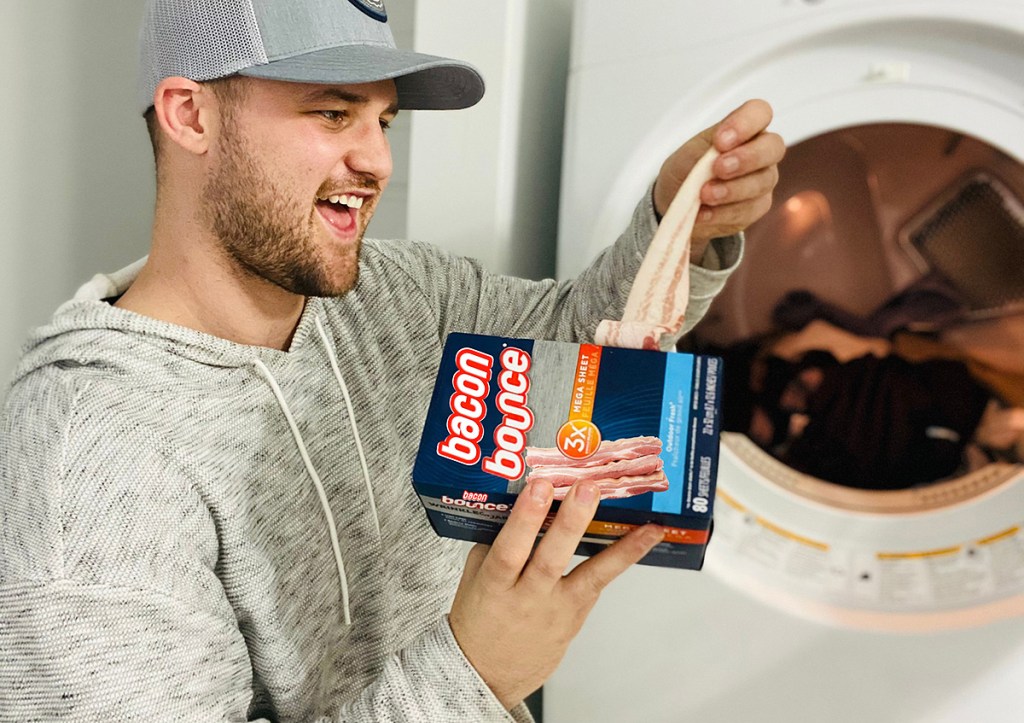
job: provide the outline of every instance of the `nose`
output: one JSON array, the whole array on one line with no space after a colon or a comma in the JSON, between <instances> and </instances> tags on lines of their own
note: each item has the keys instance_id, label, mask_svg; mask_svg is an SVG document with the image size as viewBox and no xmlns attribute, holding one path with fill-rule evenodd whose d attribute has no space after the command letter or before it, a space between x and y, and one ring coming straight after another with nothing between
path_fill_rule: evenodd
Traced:
<instances>
[{"instance_id":1,"label":"nose","mask_svg":"<svg viewBox=\"0 0 1024 723\"><path fill-rule=\"evenodd\" d=\"M349 170L358 174L372 177L381 184L385 183L392 173L393 166L389 140L384 129L376 118L361 123L359 132L352 140L352 144L345 154L344 161Z\"/></svg>"}]
</instances>

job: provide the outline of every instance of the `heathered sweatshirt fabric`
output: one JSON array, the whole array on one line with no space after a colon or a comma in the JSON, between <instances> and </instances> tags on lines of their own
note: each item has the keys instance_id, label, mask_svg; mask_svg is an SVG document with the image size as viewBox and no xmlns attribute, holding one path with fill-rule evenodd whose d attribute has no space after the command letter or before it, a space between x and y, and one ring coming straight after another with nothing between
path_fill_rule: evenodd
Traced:
<instances>
[{"instance_id":1,"label":"heathered sweatshirt fabric","mask_svg":"<svg viewBox=\"0 0 1024 723\"><path fill-rule=\"evenodd\" d=\"M126 290L139 266L89 283L30 339L6 401L0 431L0 721L200 721L527 721L525 706L506 712L463 655L445 618L463 567L465 547L435 535L410 483L411 468L445 337L451 331L586 341L602 318L617 318L656 223L647 199L622 238L574 284L527 281L485 273L478 264L416 242L365 242L357 289L338 299L309 298L288 351L246 346L118 309L104 301ZM715 240L722 270L694 269L689 327L699 319L740 258L742 240Z\"/></svg>"}]
</instances>

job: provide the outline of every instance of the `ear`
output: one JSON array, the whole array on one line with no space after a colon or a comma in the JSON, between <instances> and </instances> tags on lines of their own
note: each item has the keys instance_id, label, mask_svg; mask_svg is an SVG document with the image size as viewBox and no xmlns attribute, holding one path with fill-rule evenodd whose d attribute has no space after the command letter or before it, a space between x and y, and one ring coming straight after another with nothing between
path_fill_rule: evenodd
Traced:
<instances>
[{"instance_id":1,"label":"ear","mask_svg":"<svg viewBox=\"0 0 1024 723\"><path fill-rule=\"evenodd\" d=\"M210 147L212 130L215 123L215 99L210 91L197 82L181 77L169 77L159 82L154 95L154 108L161 129L167 138L188 152L197 155L204 155Z\"/></svg>"}]
</instances>

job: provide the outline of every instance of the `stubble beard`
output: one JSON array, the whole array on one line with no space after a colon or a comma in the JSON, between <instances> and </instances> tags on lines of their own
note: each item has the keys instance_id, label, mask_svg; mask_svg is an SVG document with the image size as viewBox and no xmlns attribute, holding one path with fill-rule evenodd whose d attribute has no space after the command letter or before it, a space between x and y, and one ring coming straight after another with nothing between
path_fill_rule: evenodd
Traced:
<instances>
[{"instance_id":1,"label":"stubble beard","mask_svg":"<svg viewBox=\"0 0 1024 723\"><path fill-rule=\"evenodd\" d=\"M303 215L302 202L289 202L292 197L285 189L276 185L272 176L257 161L241 134L234 128L230 118L225 118L220 161L205 183L201 203L202 219L218 238L225 252L236 265L240 274L261 278L297 295L329 297L341 296L354 288L358 280L358 259L365 228L360 228L355 243L347 245L332 258L325 258L325 252L317 246L315 225L318 221L309 210ZM309 199L307 209L312 209L314 199Z\"/></svg>"}]
</instances>

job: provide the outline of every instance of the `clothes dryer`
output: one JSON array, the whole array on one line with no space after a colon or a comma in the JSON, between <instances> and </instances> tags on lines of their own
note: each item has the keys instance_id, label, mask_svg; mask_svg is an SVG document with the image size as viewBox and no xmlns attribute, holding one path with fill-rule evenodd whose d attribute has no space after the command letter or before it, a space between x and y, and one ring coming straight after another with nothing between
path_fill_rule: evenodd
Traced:
<instances>
[{"instance_id":1,"label":"clothes dryer","mask_svg":"<svg viewBox=\"0 0 1024 723\"><path fill-rule=\"evenodd\" d=\"M771 306L790 289L802 288L863 315L932 271L940 270L973 294L972 322L949 332L952 342L1024 368L1024 274L1000 273L1024 255L1005 248L1024 237L1024 7L1017 2L920 0L635 1L587 0L576 3L561 199L559 275L571 277L612 240L672 149L752 96L770 100L776 112L773 126L790 146L773 211L748 232L748 255L696 334L721 343L767 330ZM554 721L964 721L1016 721L1024 714L1024 497L1024 469L999 461L941 482L886 492L842 487L789 469L741 434L726 434L723 443L713 535L704 572L693 574L641 567L630 571L607 592L545 692L546 715ZM956 218L969 230L995 213L1009 220L1006 234L941 234L935 220ZM971 217L966 191L981 186L994 205Z\"/></svg>"}]
</instances>

